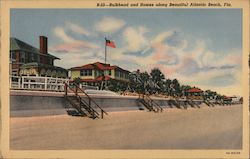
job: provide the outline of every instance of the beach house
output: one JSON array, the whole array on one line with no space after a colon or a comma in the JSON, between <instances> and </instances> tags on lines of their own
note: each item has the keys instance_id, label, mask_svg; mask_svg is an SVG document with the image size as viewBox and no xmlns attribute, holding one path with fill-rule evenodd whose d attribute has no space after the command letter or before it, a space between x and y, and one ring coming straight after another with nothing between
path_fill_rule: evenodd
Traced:
<instances>
[{"instance_id":1,"label":"beach house","mask_svg":"<svg viewBox=\"0 0 250 159\"><path fill-rule=\"evenodd\" d=\"M185 91L185 96L186 94L187 98L192 99L203 99L202 94L203 96L203 90L202 90L198 88L194 87L192 88L191 88Z\"/></svg>"},{"instance_id":2,"label":"beach house","mask_svg":"<svg viewBox=\"0 0 250 159\"><path fill-rule=\"evenodd\" d=\"M10 38L10 74L16 76L39 76L54 77L67 78L68 73L66 69L60 67L54 66L54 60L59 60L59 58L48 53L48 41L47 37L43 36L39 36L40 42L40 49L38 49L14 37Z\"/></svg>"},{"instance_id":3,"label":"beach house","mask_svg":"<svg viewBox=\"0 0 250 159\"><path fill-rule=\"evenodd\" d=\"M103 81L107 81L108 85L111 81L115 81L119 83L125 83L129 82L129 78L128 77L130 72L118 66L114 65L106 64L99 62L94 62L96 63L92 63L81 66L71 68L70 70L69 68L70 74L70 80L72 81L78 78L83 85L99 86Z\"/></svg>"}]
</instances>

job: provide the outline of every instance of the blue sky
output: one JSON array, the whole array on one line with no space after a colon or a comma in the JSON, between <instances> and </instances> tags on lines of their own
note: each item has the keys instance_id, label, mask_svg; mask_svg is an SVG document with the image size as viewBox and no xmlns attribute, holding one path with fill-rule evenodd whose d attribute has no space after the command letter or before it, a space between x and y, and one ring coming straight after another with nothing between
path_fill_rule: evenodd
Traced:
<instances>
[{"instance_id":1,"label":"blue sky","mask_svg":"<svg viewBox=\"0 0 250 159\"><path fill-rule=\"evenodd\" d=\"M61 58L55 65L67 68L83 65L87 63L104 60L104 37L107 37L116 43L117 49L108 48L108 62L122 67L131 71L138 69L149 71L155 67L160 68L167 78L171 79L176 78L183 84L188 84L198 86L204 89L212 89L225 94L241 94L241 81L242 35L242 11L239 9L13 9L11 12L11 36L24 41L34 46L39 47L39 35L44 35L48 37L49 52L52 54Z\"/></svg>"}]
</instances>

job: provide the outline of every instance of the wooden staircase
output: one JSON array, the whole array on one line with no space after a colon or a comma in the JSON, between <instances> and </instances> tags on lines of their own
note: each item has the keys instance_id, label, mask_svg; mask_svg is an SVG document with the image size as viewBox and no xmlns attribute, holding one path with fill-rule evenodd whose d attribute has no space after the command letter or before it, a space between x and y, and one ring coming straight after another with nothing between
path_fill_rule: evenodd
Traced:
<instances>
[{"instance_id":1,"label":"wooden staircase","mask_svg":"<svg viewBox=\"0 0 250 159\"><path fill-rule=\"evenodd\" d=\"M163 110L163 108L159 105L151 98L147 95L141 95L143 96L139 96L138 101L146 108L150 111L157 112L162 112Z\"/></svg>"},{"instance_id":2,"label":"wooden staircase","mask_svg":"<svg viewBox=\"0 0 250 159\"><path fill-rule=\"evenodd\" d=\"M208 100L205 100L204 98L204 102L207 106L212 107L214 107L214 104Z\"/></svg>"},{"instance_id":3,"label":"wooden staircase","mask_svg":"<svg viewBox=\"0 0 250 159\"><path fill-rule=\"evenodd\" d=\"M108 115L108 113L101 108L88 94L76 84L74 82L70 87L66 82L65 84L65 94L64 96L67 101L71 104L74 109L76 109L78 115L83 116L87 116L93 119L100 118L102 118L103 120L103 116L104 114ZM74 93L70 95L69 95L68 91L70 90L72 92ZM94 109L94 107L100 110L100 112ZM82 97L78 94L81 94L85 97Z\"/></svg>"}]
</instances>

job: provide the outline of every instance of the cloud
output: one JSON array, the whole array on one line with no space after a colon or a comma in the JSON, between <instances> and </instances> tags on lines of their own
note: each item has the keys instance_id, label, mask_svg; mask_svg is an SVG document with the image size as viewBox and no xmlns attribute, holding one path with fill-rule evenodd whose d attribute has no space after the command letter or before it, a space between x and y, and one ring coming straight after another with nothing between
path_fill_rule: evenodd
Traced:
<instances>
[{"instance_id":1,"label":"cloud","mask_svg":"<svg viewBox=\"0 0 250 159\"><path fill-rule=\"evenodd\" d=\"M104 17L101 21L96 23L95 26L96 30L104 33L113 33L120 29L126 24L124 20L123 22L123 20L111 17Z\"/></svg>"},{"instance_id":2,"label":"cloud","mask_svg":"<svg viewBox=\"0 0 250 159\"><path fill-rule=\"evenodd\" d=\"M151 42L153 44L158 44L163 42L169 37L174 34L174 31L170 30L172 31L169 31L163 32L157 35Z\"/></svg>"},{"instance_id":3,"label":"cloud","mask_svg":"<svg viewBox=\"0 0 250 159\"><path fill-rule=\"evenodd\" d=\"M128 52L136 52L142 50L144 47L144 49L149 45L148 40L145 36L145 33L149 32L149 29L145 27L141 26L137 26L139 27L128 27L124 30L123 35L123 37L126 43L126 48Z\"/></svg>"},{"instance_id":4,"label":"cloud","mask_svg":"<svg viewBox=\"0 0 250 159\"><path fill-rule=\"evenodd\" d=\"M139 56L135 56L132 54L120 54L117 58L121 59L125 59L132 63L136 63L142 71L151 71L151 69L157 67L165 74L167 78L173 79L176 78L181 81L182 84L186 84L193 85L206 89L212 89L217 90L222 92L220 93L226 93L225 89L226 90L232 89L232 86L237 86L235 93L240 94L241 86L241 57L241 50L233 50L230 52L225 53L223 52L214 52L208 49L204 40L198 39L195 41L188 41L177 32L173 30L169 31L163 32L152 38L152 40L146 39L146 40L150 41L149 47L144 50L149 51L152 53L142 54ZM136 47L138 48L133 50L140 50L135 54L139 54L141 47ZM190 48L187 49L188 46L195 46ZM139 46L144 46L142 45L136 45ZM136 34L135 32L132 33Z\"/></svg>"},{"instance_id":5,"label":"cloud","mask_svg":"<svg viewBox=\"0 0 250 159\"><path fill-rule=\"evenodd\" d=\"M75 41L68 43L59 44L52 47L49 49L53 52L59 52L63 53L62 52L66 53L71 52L78 52L84 49L97 49L100 47L92 43L84 41L79 41L75 40Z\"/></svg>"},{"instance_id":6,"label":"cloud","mask_svg":"<svg viewBox=\"0 0 250 159\"><path fill-rule=\"evenodd\" d=\"M164 31L150 38L146 36L151 30L144 26L127 26L122 33L123 46L115 49L108 49L108 61L109 63L118 65L132 71L138 69L150 72L153 68L157 67L165 74L166 78L172 79L177 78L181 83L199 87L204 90L211 89L223 94L228 94L228 91L235 89L232 93L241 95L242 93L241 74L242 50L231 49L229 52L218 52L212 51L208 48L204 39L196 39L196 41L189 41L178 31L174 30ZM55 29L55 34L62 39L63 39L64 43L50 48L62 53L65 52L68 54L60 54L60 59L76 59L74 60L69 60L68 67L71 67L83 64L84 59L88 59L87 63L98 61L102 61L104 56L102 48L101 48L90 42L86 41L82 41L80 42L68 35L63 28L59 27ZM69 56L70 53L74 53L74 56ZM64 65L62 61L60 64Z\"/></svg>"},{"instance_id":7,"label":"cloud","mask_svg":"<svg viewBox=\"0 0 250 159\"><path fill-rule=\"evenodd\" d=\"M67 62L64 61L66 60L55 60L55 65L58 66L62 66L67 69L78 66L80 66L93 62L100 61L100 58L95 56L87 51L85 53L84 51L80 53L76 53L72 54L71 53L63 54L59 54L58 57L62 59L67 59ZM89 60L86 60L87 59Z\"/></svg>"},{"instance_id":8,"label":"cloud","mask_svg":"<svg viewBox=\"0 0 250 159\"><path fill-rule=\"evenodd\" d=\"M66 21L65 24L66 28L67 28L73 32L83 35L88 36L92 35L91 34L88 30L78 25L68 21Z\"/></svg>"},{"instance_id":9,"label":"cloud","mask_svg":"<svg viewBox=\"0 0 250 159\"><path fill-rule=\"evenodd\" d=\"M204 90L209 89L216 91L217 91L222 94L228 94L230 95L237 94L241 95L242 93L241 71L237 69L231 69L224 71L226 70L220 69L211 69L213 70L205 71L201 71L191 76L183 76L183 75L179 73L175 73L172 77L176 78L183 84L188 84L194 86L200 87ZM228 91L229 89L231 90L232 88L236 89L232 91Z\"/></svg>"},{"instance_id":10,"label":"cloud","mask_svg":"<svg viewBox=\"0 0 250 159\"><path fill-rule=\"evenodd\" d=\"M58 27L60 26L54 28L54 33L57 37L65 42L70 42L75 41L72 37L68 36L63 28L64 27Z\"/></svg>"},{"instance_id":11,"label":"cloud","mask_svg":"<svg viewBox=\"0 0 250 159\"><path fill-rule=\"evenodd\" d=\"M84 40L79 40L75 39L67 34L64 28L59 26L54 28L54 33L58 39L62 40L63 42L61 43L50 47L49 49L51 52L60 53L73 53L82 52L86 50L87 50L90 52L92 52L100 48L99 46L94 43ZM92 51L89 51L90 50Z\"/></svg>"}]
</instances>

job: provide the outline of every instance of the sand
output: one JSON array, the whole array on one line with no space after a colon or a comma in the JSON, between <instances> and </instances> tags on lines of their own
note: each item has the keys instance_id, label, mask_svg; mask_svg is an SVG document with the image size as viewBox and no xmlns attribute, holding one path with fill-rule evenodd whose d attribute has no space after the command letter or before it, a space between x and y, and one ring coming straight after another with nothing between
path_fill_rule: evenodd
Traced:
<instances>
[{"instance_id":1,"label":"sand","mask_svg":"<svg viewBox=\"0 0 250 159\"><path fill-rule=\"evenodd\" d=\"M42 150L91 149L242 149L242 105L234 105L232 106L223 106L209 107L205 106L201 108L191 108L184 110L174 108L170 109L165 109L163 113L156 113L144 111L111 112L102 119L93 120L85 117L76 117L65 115L30 117L15 117L10 119L10 149L19 150Z\"/></svg>"}]
</instances>

